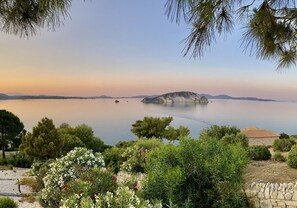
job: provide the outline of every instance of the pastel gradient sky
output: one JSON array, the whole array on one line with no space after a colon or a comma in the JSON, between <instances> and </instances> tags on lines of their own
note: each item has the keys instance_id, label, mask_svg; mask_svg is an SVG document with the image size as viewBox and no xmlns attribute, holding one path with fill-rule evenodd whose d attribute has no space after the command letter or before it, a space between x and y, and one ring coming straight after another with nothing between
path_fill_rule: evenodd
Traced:
<instances>
[{"instance_id":1,"label":"pastel gradient sky","mask_svg":"<svg viewBox=\"0 0 297 208\"><path fill-rule=\"evenodd\" d=\"M165 1L155 0L146 1L134 0L123 1L117 0L96 0L90 1L74 0L70 11L71 19L67 18L62 26L53 31L41 30L38 35L27 39L1 33L0 38L0 68L1 72L0 81L0 92L11 94L35 94L81 96L92 96L105 94L115 96L127 96L145 94L160 94L166 92L185 90L193 91L198 93L225 94L236 96L251 96L287 100L297 100L297 66L281 72L276 70L276 62L261 61L252 56L245 54L240 46L242 29L238 29L230 36L219 38L205 54L201 59L192 59L183 56L182 52L184 45L180 42L190 33L190 27L184 24L178 25L170 22L164 14L164 7Z\"/></svg>"}]
</instances>

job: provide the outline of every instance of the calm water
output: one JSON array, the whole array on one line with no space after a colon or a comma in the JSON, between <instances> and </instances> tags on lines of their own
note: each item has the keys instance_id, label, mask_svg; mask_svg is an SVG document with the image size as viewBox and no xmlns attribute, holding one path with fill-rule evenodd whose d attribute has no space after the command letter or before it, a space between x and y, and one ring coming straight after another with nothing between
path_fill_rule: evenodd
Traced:
<instances>
[{"instance_id":1,"label":"calm water","mask_svg":"<svg viewBox=\"0 0 297 208\"><path fill-rule=\"evenodd\" d=\"M114 144L120 140L130 140L135 138L130 130L133 123L137 120L141 119L145 116L173 116L174 120L172 124L175 126L183 125L189 127L192 137L197 137L202 129L213 124L224 125L235 125L241 128L253 126L272 130L277 133L285 132L289 134L297 134L297 127L296 123L297 115L297 103L277 102L240 101L228 100L213 100L207 105L189 105L167 106L141 103L139 99L120 99L120 102L116 104L113 99L97 99L95 100L20 100L0 101L0 109L5 109L12 112L18 116L24 124L27 130L31 131L33 126L44 117L52 118L57 126L64 122L68 123L72 126L84 123L92 127L96 136L100 137L108 144Z\"/></svg>"}]
</instances>

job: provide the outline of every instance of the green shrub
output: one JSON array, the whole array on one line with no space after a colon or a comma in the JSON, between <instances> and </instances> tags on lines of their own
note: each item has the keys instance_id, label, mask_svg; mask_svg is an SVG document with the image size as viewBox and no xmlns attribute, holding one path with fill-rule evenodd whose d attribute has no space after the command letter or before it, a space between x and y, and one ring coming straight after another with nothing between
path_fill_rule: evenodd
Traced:
<instances>
[{"instance_id":1,"label":"green shrub","mask_svg":"<svg viewBox=\"0 0 297 208\"><path fill-rule=\"evenodd\" d=\"M121 167L121 170L129 172L145 172L146 164L146 159L147 155L151 150L155 149L160 148L163 144L160 140L155 138L150 138L152 139L140 139L131 147L126 148L125 152L122 155L125 161L123 163Z\"/></svg>"},{"instance_id":2,"label":"green shrub","mask_svg":"<svg viewBox=\"0 0 297 208\"><path fill-rule=\"evenodd\" d=\"M125 148L120 148L115 147L105 150L104 155L104 160L107 168L111 169L112 172L117 173L120 171L121 165L124 161L123 154L125 150Z\"/></svg>"},{"instance_id":3,"label":"green shrub","mask_svg":"<svg viewBox=\"0 0 297 208\"><path fill-rule=\"evenodd\" d=\"M203 137L210 138L208 137L213 138L220 140L227 134L232 135L232 134L237 135L235 134L240 133L240 129L234 126L222 126L214 125L209 128L204 129L200 135L201 138L205 138Z\"/></svg>"},{"instance_id":4,"label":"green shrub","mask_svg":"<svg viewBox=\"0 0 297 208\"><path fill-rule=\"evenodd\" d=\"M255 160L267 160L271 159L271 154L267 146L262 145L258 145L256 146L252 146L248 148L248 154L250 159Z\"/></svg>"},{"instance_id":5,"label":"green shrub","mask_svg":"<svg viewBox=\"0 0 297 208\"><path fill-rule=\"evenodd\" d=\"M286 159L282 154L282 153L278 151L274 153L273 158L275 161L282 162L286 161Z\"/></svg>"},{"instance_id":6,"label":"green shrub","mask_svg":"<svg viewBox=\"0 0 297 208\"><path fill-rule=\"evenodd\" d=\"M33 157L26 155L20 152L19 153L11 155L8 158L7 156L8 164L15 166L13 167L30 168L33 163Z\"/></svg>"},{"instance_id":7,"label":"green shrub","mask_svg":"<svg viewBox=\"0 0 297 208\"><path fill-rule=\"evenodd\" d=\"M290 151L291 147L296 144L295 140L291 139L276 139L273 144L273 147L274 151Z\"/></svg>"},{"instance_id":8,"label":"green shrub","mask_svg":"<svg viewBox=\"0 0 297 208\"><path fill-rule=\"evenodd\" d=\"M7 158L3 159L5 158L0 158L0 165L8 165L8 161Z\"/></svg>"},{"instance_id":9,"label":"green shrub","mask_svg":"<svg viewBox=\"0 0 297 208\"><path fill-rule=\"evenodd\" d=\"M73 135L65 133L66 134L63 134L59 132L60 137L63 139L64 143L64 145L62 151L62 155L66 155L68 152L72 150L76 147L86 147L84 143L77 137Z\"/></svg>"},{"instance_id":10,"label":"green shrub","mask_svg":"<svg viewBox=\"0 0 297 208\"><path fill-rule=\"evenodd\" d=\"M16 208L17 206L16 202L12 199L8 197L1 197L0 200L0 208Z\"/></svg>"},{"instance_id":11,"label":"green shrub","mask_svg":"<svg viewBox=\"0 0 297 208\"><path fill-rule=\"evenodd\" d=\"M144 198L152 200L160 200L165 204L180 207L195 207L199 208L206 207L230 207L239 208L247 207L247 201L241 191L243 180L243 171L248 163L248 159L246 151L241 145L225 145L216 139L205 139L201 140L185 139L180 140L180 145L176 146L170 144L154 150L150 153L147 159L147 170L146 177L143 183L142 194Z\"/></svg>"},{"instance_id":12,"label":"green shrub","mask_svg":"<svg viewBox=\"0 0 297 208\"><path fill-rule=\"evenodd\" d=\"M0 159L0 165L11 165L15 167L28 168L30 168L33 162L33 158L22 153L16 153L18 154L13 154L6 157L5 159L1 158Z\"/></svg>"},{"instance_id":13,"label":"green shrub","mask_svg":"<svg viewBox=\"0 0 297 208\"><path fill-rule=\"evenodd\" d=\"M279 137L279 139L289 139L291 137L289 135L285 133L281 133Z\"/></svg>"},{"instance_id":14,"label":"green shrub","mask_svg":"<svg viewBox=\"0 0 297 208\"><path fill-rule=\"evenodd\" d=\"M249 147L248 146L248 143L249 141L246 135L241 133L233 134L228 134L228 133L220 140L225 144L234 144L239 143L245 148Z\"/></svg>"},{"instance_id":15,"label":"green shrub","mask_svg":"<svg viewBox=\"0 0 297 208\"><path fill-rule=\"evenodd\" d=\"M297 168L297 145L294 145L289 152L287 162L288 165L293 168Z\"/></svg>"}]
</instances>

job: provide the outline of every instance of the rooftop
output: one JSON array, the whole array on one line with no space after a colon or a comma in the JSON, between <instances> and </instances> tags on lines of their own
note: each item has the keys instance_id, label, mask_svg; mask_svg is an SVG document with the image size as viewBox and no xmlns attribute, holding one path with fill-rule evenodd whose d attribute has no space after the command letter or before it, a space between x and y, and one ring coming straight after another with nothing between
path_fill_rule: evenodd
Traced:
<instances>
[{"instance_id":1,"label":"rooftop","mask_svg":"<svg viewBox=\"0 0 297 208\"><path fill-rule=\"evenodd\" d=\"M279 134L277 134L269 130L263 129L259 129L255 127L250 127L248 128L242 129L241 132L247 136L249 138L264 138L279 137Z\"/></svg>"}]
</instances>

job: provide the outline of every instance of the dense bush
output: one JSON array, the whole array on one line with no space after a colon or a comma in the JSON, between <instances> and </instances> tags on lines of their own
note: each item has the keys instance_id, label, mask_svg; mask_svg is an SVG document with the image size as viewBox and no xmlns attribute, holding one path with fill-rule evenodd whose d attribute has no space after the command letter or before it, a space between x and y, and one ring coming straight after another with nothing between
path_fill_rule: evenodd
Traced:
<instances>
[{"instance_id":1,"label":"dense bush","mask_svg":"<svg viewBox=\"0 0 297 208\"><path fill-rule=\"evenodd\" d=\"M104 160L107 168L110 169L111 169L112 172L117 173L120 171L121 166L124 161L123 152L124 154L125 148L112 147L114 148L107 149L104 153Z\"/></svg>"},{"instance_id":2,"label":"dense bush","mask_svg":"<svg viewBox=\"0 0 297 208\"><path fill-rule=\"evenodd\" d=\"M11 165L15 167L28 168L30 168L33 162L33 157L28 156L22 153L15 153L17 154L12 154L8 156L4 159L2 158L0 158L0 165Z\"/></svg>"},{"instance_id":3,"label":"dense bush","mask_svg":"<svg viewBox=\"0 0 297 208\"><path fill-rule=\"evenodd\" d=\"M92 151L85 148L76 148L63 157L50 164L50 168L44 178L44 185L45 187L42 191L42 198L46 204L52 206L59 207L62 197L61 193L64 193L67 189L68 185L72 180L79 179L82 174L91 172L93 168L99 171L105 171L105 167L103 158L100 153L92 153ZM88 181L86 186L88 187L93 184L97 184L91 180L96 180L97 182L101 182L100 178L93 178Z\"/></svg>"},{"instance_id":4,"label":"dense bush","mask_svg":"<svg viewBox=\"0 0 297 208\"><path fill-rule=\"evenodd\" d=\"M291 147L296 144L295 140L291 139L276 139L273 144L273 147L274 151L290 151Z\"/></svg>"},{"instance_id":5,"label":"dense bush","mask_svg":"<svg viewBox=\"0 0 297 208\"><path fill-rule=\"evenodd\" d=\"M7 197L1 197L0 200L0 208L16 208L17 206L16 202L11 198Z\"/></svg>"},{"instance_id":6,"label":"dense bush","mask_svg":"<svg viewBox=\"0 0 297 208\"><path fill-rule=\"evenodd\" d=\"M36 161L32 164L31 168L31 172L35 177L36 175L36 181L38 185L39 190L42 190L40 189L44 188L44 184L43 180L47 173L50 168L50 164L54 162L56 160L52 159L50 159L46 161Z\"/></svg>"},{"instance_id":7,"label":"dense bush","mask_svg":"<svg viewBox=\"0 0 297 208\"><path fill-rule=\"evenodd\" d=\"M59 134L61 138L62 140L63 138L64 144L62 151L62 155L65 155L76 147L86 147L84 143L77 137L73 135L67 134L66 133L64 134L59 133Z\"/></svg>"},{"instance_id":8,"label":"dense bush","mask_svg":"<svg viewBox=\"0 0 297 208\"><path fill-rule=\"evenodd\" d=\"M144 200L140 198L136 195L134 191L126 187L119 187L114 193L110 192L105 193L107 194L101 195L96 195L94 201L91 197L85 196L80 196L76 194L72 195L68 198L63 201L63 208L71 208L75 207L88 208L98 207L107 208L162 208L162 204L159 202L151 203L147 200Z\"/></svg>"},{"instance_id":9,"label":"dense bush","mask_svg":"<svg viewBox=\"0 0 297 208\"><path fill-rule=\"evenodd\" d=\"M65 123L61 125L60 126L57 130L61 138L64 138L65 142L66 142L64 146L63 152L64 154L71 150L75 147L85 147L94 151L95 152L104 152L105 148L106 149L110 147L104 143L100 138L94 136L94 132L92 128L84 124L79 125L73 128L68 124Z\"/></svg>"},{"instance_id":10,"label":"dense bush","mask_svg":"<svg viewBox=\"0 0 297 208\"><path fill-rule=\"evenodd\" d=\"M121 167L121 170L129 172L145 172L146 164L146 158L148 153L152 150L158 148L160 148L163 144L160 140L155 138L150 138L152 139L140 139L131 147L126 148L125 152L122 155L125 161L123 163Z\"/></svg>"},{"instance_id":11,"label":"dense bush","mask_svg":"<svg viewBox=\"0 0 297 208\"><path fill-rule=\"evenodd\" d=\"M248 206L247 201L241 191L243 179L242 177L244 169L248 163L248 159L246 151L239 144L235 145L225 145L221 142L214 139L193 140L191 139L182 139L179 146L166 145L151 152L147 160L147 174L143 186L142 195L147 199L157 199L168 205L178 207L236 207L240 208Z\"/></svg>"},{"instance_id":12,"label":"dense bush","mask_svg":"<svg viewBox=\"0 0 297 208\"><path fill-rule=\"evenodd\" d=\"M287 163L290 167L295 168L297 168L297 145L294 145L291 149L288 155Z\"/></svg>"},{"instance_id":13,"label":"dense bush","mask_svg":"<svg viewBox=\"0 0 297 208\"><path fill-rule=\"evenodd\" d=\"M281 133L279 137L279 139L289 139L291 137L289 135L285 133Z\"/></svg>"},{"instance_id":14,"label":"dense bush","mask_svg":"<svg viewBox=\"0 0 297 208\"><path fill-rule=\"evenodd\" d=\"M240 133L240 129L234 126L228 127L230 126L222 126L214 125L209 128L204 129L201 133L200 136L202 138L214 138L218 140L221 140L226 134L231 135L237 135L235 134Z\"/></svg>"},{"instance_id":15,"label":"dense bush","mask_svg":"<svg viewBox=\"0 0 297 208\"><path fill-rule=\"evenodd\" d=\"M261 145L257 145L255 146L250 146L248 149L248 154L250 159L255 160L267 160L271 159L271 154L267 146Z\"/></svg>"},{"instance_id":16,"label":"dense bush","mask_svg":"<svg viewBox=\"0 0 297 208\"><path fill-rule=\"evenodd\" d=\"M22 153L16 153L18 154L9 155L11 156L7 157L8 161L8 163L14 166L14 167L29 168L30 168L34 160L33 157L26 155Z\"/></svg>"},{"instance_id":17,"label":"dense bush","mask_svg":"<svg viewBox=\"0 0 297 208\"><path fill-rule=\"evenodd\" d=\"M273 158L275 161L282 162L286 161L286 159L282 154L282 153L278 151L274 153Z\"/></svg>"},{"instance_id":18,"label":"dense bush","mask_svg":"<svg viewBox=\"0 0 297 208\"><path fill-rule=\"evenodd\" d=\"M221 140L224 144L234 144L239 143L245 148L247 148L249 145L249 141L246 135L241 133L233 134L227 134L229 133L225 134Z\"/></svg>"},{"instance_id":19,"label":"dense bush","mask_svg":"<svg viewBox=\"0 0 297 208\"><path fill-rule=\"evenodd\" d=\"M1 157L0 158L0 165L8 165L8 161L6 157L5 159Z\"/></svg>"}]
</instances>

